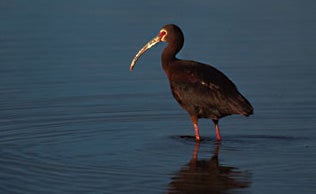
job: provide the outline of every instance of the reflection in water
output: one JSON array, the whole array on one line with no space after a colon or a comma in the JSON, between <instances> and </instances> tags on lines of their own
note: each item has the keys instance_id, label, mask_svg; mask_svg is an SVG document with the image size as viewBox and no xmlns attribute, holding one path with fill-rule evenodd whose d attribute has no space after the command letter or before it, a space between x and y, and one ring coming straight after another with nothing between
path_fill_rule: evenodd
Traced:
<instances>
[{"instance_id":1,"label":"reflection in water","mask_svg":"<svg viewBox=\"0 0 316 194\"><path fill-rule=\"evenodd\" d=\"M199 143L196 143L191 161L187 164L182 167L175 177L172 178L172 181L169 185L169 189L168 193L218 193L227 193L227 190L232 189L244 188L249 187L250 183L250 174L246 172L240 171L234 167L224 166L220 165L218 159L219 149L220 145L218 143L216 146L212 157L209 161L205 159L201 160L198 159L198 153L200 145Z\"/></svg>"}]
</instances>

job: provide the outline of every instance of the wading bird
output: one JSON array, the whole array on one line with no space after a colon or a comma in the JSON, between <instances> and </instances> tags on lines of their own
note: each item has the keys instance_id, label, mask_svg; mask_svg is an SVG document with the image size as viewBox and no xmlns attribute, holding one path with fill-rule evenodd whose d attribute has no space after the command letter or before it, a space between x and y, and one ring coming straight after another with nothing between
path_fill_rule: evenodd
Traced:
<instances>
[{"instance_id":1,"label":"wading bird","mask_svg":"<svg viewBox=\"0 0 316 194\"><path fill-rule=\"evenodd\" d=\"M219 142L221 139L218 123L219 119L225 116L235 114L240 114L246 116L253 114L253 108L249 102L238 90L232 81L220 71L209 65L189 60L176 59L176 55L182 48L184 41L184 36L180 28L173 24L168 24L161 29L158 35L148 42L136 55L132 61L130 66L130 70L133 70L135 64L139 57L150 48L159 42L167 42L167 45L164 49L161 56L161 63L169 81L171 90L174 97L183 109L187 111L191 117L194 128L196 141L200 141L198 122L198 118L209 118L215 123L216 138Z\"/></svg>"}]
</instances>

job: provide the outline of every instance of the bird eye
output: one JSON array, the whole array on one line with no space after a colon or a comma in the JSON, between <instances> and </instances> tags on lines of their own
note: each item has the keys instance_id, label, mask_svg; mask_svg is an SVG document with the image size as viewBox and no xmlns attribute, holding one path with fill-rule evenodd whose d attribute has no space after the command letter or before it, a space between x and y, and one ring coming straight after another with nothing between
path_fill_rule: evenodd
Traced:
<instances>
[{"instance_id":1,"label":"bird eye","mask_svg":"<svg viewBox=\"0 0 316 194\"><path fill-rule=\"evenodd\" d=\"M159 35L160 39L161 39L168 33L164 30L162 30Z\"/></svg>"}]
</instances>

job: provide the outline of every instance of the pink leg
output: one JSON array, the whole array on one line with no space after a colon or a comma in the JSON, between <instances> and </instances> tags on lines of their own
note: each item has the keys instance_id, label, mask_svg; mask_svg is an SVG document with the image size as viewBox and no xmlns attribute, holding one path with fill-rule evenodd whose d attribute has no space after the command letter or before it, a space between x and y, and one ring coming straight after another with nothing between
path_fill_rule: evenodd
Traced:
<instances>
[{"instance_id":1,"label":"pink leg","mask_svg":"<svg viewBox=\"0 0 316 194\"><path fill-rule=\"evenodd\" d=\"M199 131L198 126L198 124L194 124L194 128L195 132L196 141L200 141Z\"/></svg>"},{"instance_id":2,"label":"pink leg","mask_svg":"<svg viewBox=\"0 0 316 194\"><path fill-rule=\"evenodd\" d=\"M216 134L217 141L221 141L221 138L218 124L218 120L213 120L215 124Z\"/></svg>"},{"instance_id":3,"label":"pink leg","mask_svg":"<svg viewBox=\"0 0 316 194\"><path fill-rule=\"evenodd\" d=\"M198 121L197 117L193 116L191 117L194 127L195 134L196 140L196 141L200 141L199 131L198 126Z\"/></svg>"}]
</instances>

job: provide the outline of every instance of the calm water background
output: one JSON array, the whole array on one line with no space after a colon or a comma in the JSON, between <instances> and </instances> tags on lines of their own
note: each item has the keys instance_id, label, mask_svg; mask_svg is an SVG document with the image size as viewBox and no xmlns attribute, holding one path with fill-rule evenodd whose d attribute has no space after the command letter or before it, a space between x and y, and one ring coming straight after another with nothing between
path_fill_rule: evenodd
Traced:
<instances>
[{"instance_id":1,"label":"calm water background","mask_svg":"<svg viewBox=\"0 0 316 194\"><path fill-rule=\"evenodd\" d=\"M0 5L0 193L174 193L182 188L195 193L204 189L214 193L316 193L316 118L316 63L316 1L252 1L193 1L183 0L181 4L177 1L105 1L101 0L83 1L60 0L50 1L37 1L1 0ZM158 33L161 27L168 23L175 23L182 27L186 38L184 47L177 57L211 64L224 72L235 82L239 89L252 103L256 113L248 118L237 116L228 117L221 120L223 141L220 146L215 144L215 133L213 125L209 120L200 120L200 131L204 140L200 145L196 145L193 138L193 128L187 113L180 108L170 94L168 83L160 65L160 54L165 44L158 45L140 59L133 72L128 71L130 62L140 47ZM206 181L196 181L203 175ZM226 190L230 183L232 189Z\"/></svg>"}]
</instances>

